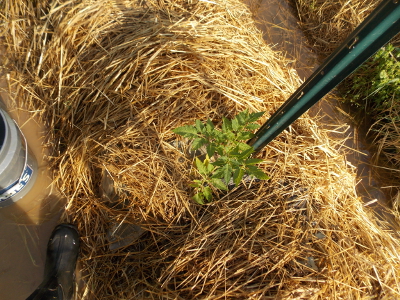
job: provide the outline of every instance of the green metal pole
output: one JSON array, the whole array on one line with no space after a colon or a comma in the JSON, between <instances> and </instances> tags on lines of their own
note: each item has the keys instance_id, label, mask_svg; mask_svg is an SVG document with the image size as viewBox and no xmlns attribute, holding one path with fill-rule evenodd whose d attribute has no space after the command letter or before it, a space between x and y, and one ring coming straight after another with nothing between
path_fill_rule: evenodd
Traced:
<instances>
[{"instance_id":1,"label":"green metal pole","mask_svg":"<svg viewBox=\"0 0 400 300\"><path fill-rule=\"evenodd\" d=\"M349 75L400 31L400 0L384 0L353 32L325 61L290 97L270 118L257 132L254 138L249 141L257 153L312 106Z\"/></svg>"}]
</instances>

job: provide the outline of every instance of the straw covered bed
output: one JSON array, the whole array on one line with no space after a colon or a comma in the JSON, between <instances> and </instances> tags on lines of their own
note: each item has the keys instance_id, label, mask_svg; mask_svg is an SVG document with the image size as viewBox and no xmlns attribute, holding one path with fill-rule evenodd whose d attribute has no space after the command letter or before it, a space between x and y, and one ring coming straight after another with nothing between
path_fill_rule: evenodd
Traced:
<instances>
[{"instance_id":1,"label":"straw covered bed","mask_svg":"<svg viewBox=\"0 0 400 300\"><path fill-rule=\"evenodd\" d=\"M80 263L83 284L78 297L84 299L363 299L369 298L400 299L400 243L360 200L355 191L356 180L353 168L347 164L340 150L343 141L331 139L314 118L304 115L259 154L265 161L259 166L272 178L267 181L247 181L229 192L215 195L216 202L202 206L193 203L190 185L194 175L191 160L184 148L185 141L174 134L170 129L209 118L218 126L223 116L232 117L245 109L265 112L262 122L302 83L281 54L273 51L263 40L246 5L237 0L194 1L188 0L131 1L91 0L68 1L64 0L1 1L1 36L7 50L7 66L10 94L16 105L21 102L49 128L46 144L50 151L49 160L58 189L68 198L64 220L76 224L82 236ZM137 224L146 232L121 249L110 250L110 231L122 224ZM104 177L113 183L112 196L104 197Z\"/></svg>"}]
</instances>

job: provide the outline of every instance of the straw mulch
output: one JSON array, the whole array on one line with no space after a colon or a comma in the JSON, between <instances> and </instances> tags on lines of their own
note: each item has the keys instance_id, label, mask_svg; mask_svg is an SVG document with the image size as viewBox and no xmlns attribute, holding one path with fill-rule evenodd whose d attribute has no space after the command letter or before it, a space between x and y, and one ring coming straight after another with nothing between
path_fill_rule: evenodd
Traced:
<instances>
[{"instance_id":1,"label":"straw mulch","mask_svg":"<svg viewBox=\"0 0 400 300\"><path fill-rule=\"evenodd\" d=\"M320 55L325 58L336 49L347 37L377 6L382 0L354 0L350 1L342 0L290 0L296 8L300 20L299 24L307 36L310 42L310 46ZM400 36L397 36L392 42L398 44L400 40Z\"/></svg>"},{"instance_id":2,"label":"straw mulch","mask_svg":"<svg viewBox=\"0 0 400 300\"><path fill-rule=\"evenodd\" d=\"M381 173L386 177L386 184L390 187L390 191L393 209L400 213L400 186L399 184L400 178L400 104L399 93L394 92L389 100L386 104L384 109L381 108L383 107L371 109L373 116L374 123L371 125L369 134L373 139L376 151L372 159L373 163L379 168Z\"/></svg>"},{"instance_id":3,"label":"straw mulch","mask_svg":"<svg viewBox=\"0 0 400 300\"><path fill-rule=\"evenodd\" d=\"M218 125L222 116L232 116L245 109L267 112L263 122L299 85L297 74L286 67L287 62L265 44L246 6L237 0L219 0L215 2L169 0L133 2L125 1L2 1L2 30L8 50L11 95L16 102L22 101L33 114L38 114L50 129L48 143L52 154L49 158L59 188L69 199L65 219L78 225L82 238L81 261L84 286L83 299L318 299L400 298L400 243L359 199L355 193L355 176L337 150L343 141L330 140L314 120L305 115L258 155L266 160L261 166L272 180L262 182L248 182L226 194L216 195L217 201L207 206L193 204L189 184L193 177L191 160L177 144L172 128L210 117ZM147 231L142 237L123 249L110 252L106 236L112 224L138 223ZM119 201L105 201L100 188L104 172L113 179Z\"/></svg>"},{"instance_id":4,"label":"straw mulch","mask_svg":"<svg viewBox=\"0 0 400 300\"><path fill-rule=\"evenodd\" d=\"M332 53L346 38L376 7L382 1L370 0L354 0L350 1L338 0L321 1L309 0L293 0L297 10L301 28L303 29L307 36L311 47L315 50L318 55L325 57ZM359 100L361 106L372 103L368 109L370 116L366 117L371 121L368 137L373 140L372 145L376 146L374 150L375 153L372 162L376 167L382 182L387 186L391 197L400 192L400 187L397 182L400 178L400 158L399 154L400 144L400 134L398 117L399 97L394 91L392 99L388 100L386 105L374 105L374 94L370 95L367 99L363 98ZM352 87L354 84L351 76L344 85L341 85L340 90L345 93L348 92L355 93L357 88L367 90L369 86L361 87ZM397 47L400 45L400 35L398 35L390 41ZM400 205L395 198L391 198L393 207L400 209ZM363 76L363 72L352 75L355 76ZM370 60L370 67L374 67Z\"/></svg>"}]
</instances>

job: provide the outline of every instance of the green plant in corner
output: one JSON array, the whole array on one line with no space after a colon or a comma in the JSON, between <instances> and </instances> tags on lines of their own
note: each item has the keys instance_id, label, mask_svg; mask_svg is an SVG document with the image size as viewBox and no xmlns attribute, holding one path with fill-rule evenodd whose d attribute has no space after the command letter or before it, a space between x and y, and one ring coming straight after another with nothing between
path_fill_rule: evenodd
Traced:
<instances>
[{"instance_id":1,"label":"green plant in corner","mask_svg":"<svg viewBox=\"0 0 400 300\"><path fill-rule=\"evenodd\" d=\"M191 185L195 190L193 198L197 203L202 204L212 201L213 190L228 190L228 185L232 179L235 186L238 186L245 174L263 180L270 178L260 169L256 165L264 160L250 157L254 150L254 148L245 142L254 137L253 131L260 126L255 123L265 112L250 113L246 109L231 120L223 117L222 128L217 129L209 118L204 124L200 120L196 120L195 125L189 125L176 128L173 132L186 138L192 140L192 149L195 151L203 147L206 151L205 158L195 157L195 166L201 179L195 179Z\"/></svg>"},{"instance_id":2,"label":"green plant in corner","mask_svg":"<svg viewBox=\"0 0 400 300\"><path fill-rule=\"evenodd\" d=\"M400 48L395 47L391 44L388 44L377 51L377 53L367 61L350 77L345 81L344 85L348 89L345 93L346 97L352 103L366 110L368 114L374 117L386 111L393 106L399 107L400 83ZM386 116L387 120L390 121L397 116Z\"/></svg>"}]
</instances>

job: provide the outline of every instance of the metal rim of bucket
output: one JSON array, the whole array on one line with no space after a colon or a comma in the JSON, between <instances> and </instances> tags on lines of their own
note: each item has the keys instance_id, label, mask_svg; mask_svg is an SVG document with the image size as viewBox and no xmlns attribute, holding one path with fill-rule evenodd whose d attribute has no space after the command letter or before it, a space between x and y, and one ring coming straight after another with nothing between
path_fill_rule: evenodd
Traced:
<instances>
[{"instance_id":1,"label":"metal rim of bucket","mask_svg":"<svg viewBox=\"0 0 400 300\"><path fill-rule=\"evenodd\" d=\"M29 155L29 150L26 138L19 126L2 108L0 111L0 124L3 128L2 134L0 133L2 140L0 151L3 151L2 157L0 163L1 168L0 171L0 176L11 171L12 175L8 178L4 175L2 179L7 178L3 182L4 186L0 186L0 207L7 206L17 201L25 196L33 186L37 176L37 164L35 158ZM15 166L19 170L14 171Z\"/></svg>"},{"instance_id":2,"label":"metal rim of bucket","mask_svg":"<svg viewBox=\"0 0 400 300\"><path fill-rule=\"evenodd\" d=\"M27 166L28 156L28 148L27 141L25 137L25 136L20 128L14 119L13 120L19 132L23 139L25 148L24 163L24 165L20 176L19 177L18 183L20 183L22 179L24 172Z\"/></svg>"},{"instance_id":3,"label":"metal rim of bucket","mask_svg":"<svg viewBox=\"0 0 400 300\"><path fill-rule=\"evenodd\" d=\"M1 173L8 168L10 163L20 147L18 144L18 141L13 143L13 137L16 137L18 134L18 129L14 126L10 126L11 124L14 125L15 123L11 117L7 114L5 110L0 109L0 118L3 124L3 134L2 145L0 148L0 175L4 175Z\"/></svg>"}]
</instances>

